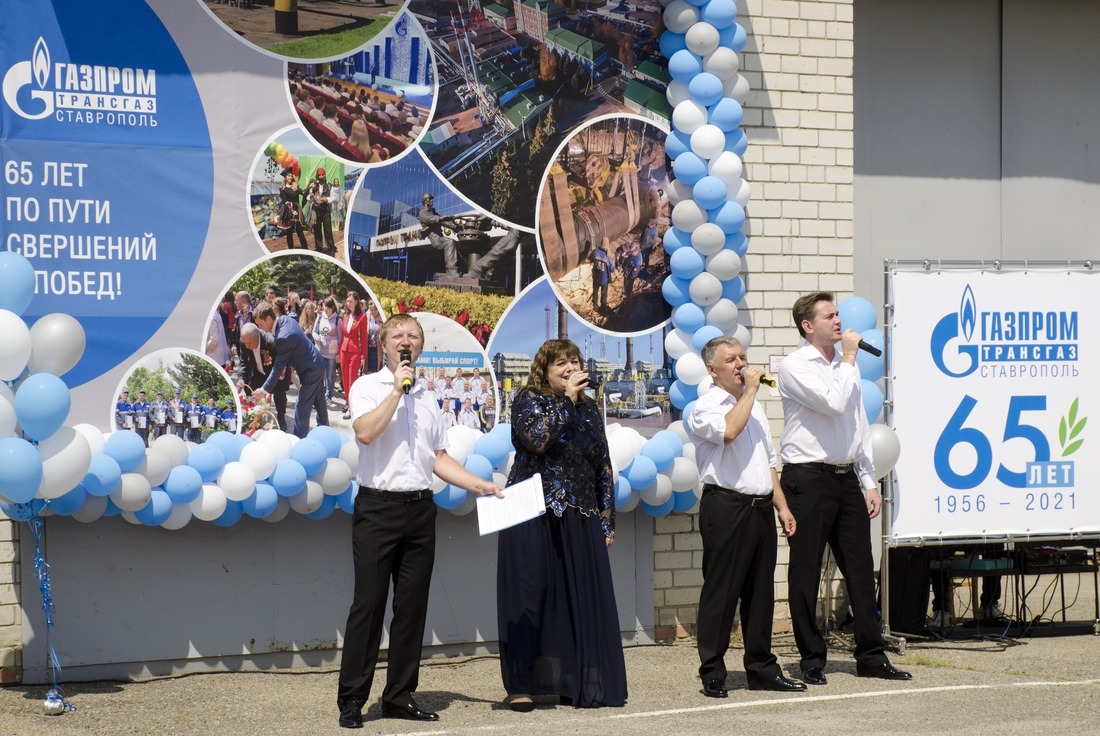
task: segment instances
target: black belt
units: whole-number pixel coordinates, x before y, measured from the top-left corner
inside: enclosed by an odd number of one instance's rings
[[[385,501],[403,503],[410,503],[423,501],[432,499],[433,494],[430,489],[411,491],[389,491],[372,488],[360,485],[359,488],[359,494],[369,497]]]
[[[710,483],[703,484],[703,493],[711,492],[724,495],[747,504],[753,507],[757,507],[772,506],[773,494],[769,493],[765,495],[746,494]]]
[[[839,475],[845,475],[853,471],[856,463],[832,464],[821,462],[807,462],[805,463],[791,463],[785,464],[785,467],[803,467],[815,469]]]

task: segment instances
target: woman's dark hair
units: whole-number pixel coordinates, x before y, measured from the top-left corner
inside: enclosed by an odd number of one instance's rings
[[[548,370],[551,364],[561,357],[565,357],[583,363],[582,357],[579,349],[573,342],[567,339],[552,339],[547,341],[540,347],[533,360],[529,375],[527,386],[536,391],[543,394],[552,394],[548,379]],[[584,400],[585,396],[583,390],[578,396],[578,401]]]

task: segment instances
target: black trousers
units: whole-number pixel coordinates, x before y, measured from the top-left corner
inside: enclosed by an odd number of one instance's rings
[[[827,543],[845,579],[854,618],[855,656],[857,660],[871,665],[886,661],[885,644],[878,618],[868,513],[858,478],[854,471],[841,475],[823,469],[800,464],[786,464],[781,477],[781,485],[790,509],[796,520],[798,530],[789,540],[788,596],[796,642],[800,653],[802,670],[825,666],[827,657],[826,642],[816,620],[816,603],[824,549]]]
[[[744,642],[744,666],[747,676],[769,678],[782,673],[770,648],[774,608],[774,573],[777,556],[777,535],[774,509],[771,504],[754,507],[745,501],[720,491],[704,490],[699,509],[700,529],[703,547],[702,567],[704,578],[698,610],[697,643],[700,659],[699,676],[704,680],[725,679],[727,674],[724,656],[729,647],[731,632],[739,598]]]
[[[354,572],[354,596],[345,630],[337,699],[340,708],[350,698],[368,699],[377,662],[388,594],[391,581],[393,586],[393,616],[389,631],[387,682],[382,695],[382,702],[403,705],[417,688],[430,582],[434,563],[436,506],[429,493],[424,500],[409,502],[383,500],[360,491],[355,500],[352,537]]]

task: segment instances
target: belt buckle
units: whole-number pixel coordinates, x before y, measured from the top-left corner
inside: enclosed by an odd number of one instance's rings
[[[769,501],[763,496],[754,496],[750,502],[752,507],[762,507],[768,505]]]
[[[839,464],[834,466],[834,473],[839,475],[843,475],[849,473],[853,468],[852,462],[847,464]]]

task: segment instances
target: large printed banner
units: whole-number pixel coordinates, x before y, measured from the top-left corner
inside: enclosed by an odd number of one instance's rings
[[[972,269],[892,272],[894,319],[890,345],[893,376],[893,422],[903,450],[897,464],[891,541],[1040,537],[1069,538],[1100,533],[1100,493],[1096,488],[1100,461],[1095,444],[1096,380],[1100,359],[1091,348],[1100,343],[1100,318],[1094,308],[1097,285],[1094,272],[1084,269],[1037,270],[1033,267],[1016,270]]]

